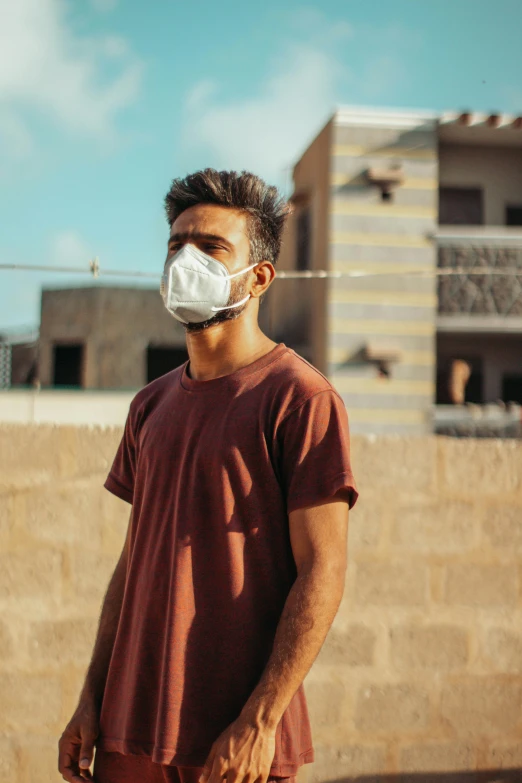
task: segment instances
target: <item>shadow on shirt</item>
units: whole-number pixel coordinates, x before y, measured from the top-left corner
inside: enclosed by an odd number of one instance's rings
[[[262,497],[263,489],[252,480],[250,488],[230,486],[231,493],[228,497],[232,509],[227,525],[209,523],[206,530],[198,514],[199,523],[192,534],[179,537],[178,546],[191,547],[192,556],[195,614],[187,639],[185,659],[185,674],[180,716],[179,753],[200,753],[206,758],[213,742],[236,719],[260,679],[272,650],[275,633],[288,593],[296,577],[295,563],[291,549],[286,509],[266,497]],[[255,455],[251,455],[252,465],[245,464],[244,468],[251,477],[256,476]],[[226,480],[232,483],[235,479],[229,475]]]

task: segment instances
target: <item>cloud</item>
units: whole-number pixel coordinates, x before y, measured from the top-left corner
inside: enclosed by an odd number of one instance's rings
[[[88,271],[89,262],[93,257],[92,250],[81,236],[75,231],[70,229],[59,232],[52,237],[49,255],[50,263],[54,265],[65,266],[76,266],[85,267]]]
[[[205,79],[195,84],[186,96],[182,142],[187,151],[198,151],[198,163],[220,167],[251,170],[281,185],[288,185],[288,172],[314,136],[333,113],[339,104],[352,101],[358,104],[387,101],[396,88],[408,82],[409,76],[404,66],[401,52],[419,48],[421,39],[417,32],[396,24],[388,26],[354,26],[347,19],[330,20],[317,8],[305,7],[291,18],[283,15],[280,26],[288,25],[288,35],[281,42],[282,54],[269,65],[267,74],[261,86],[249,96],[242,99],[224,99],[221,86],[213,80]],[[354,51],[360,50],[361,40],[371,42],[365,55],[357,59],[352,54],[350,67],[340,64],[347,61],[346,48],[352,45]]]
[[[115,122],[118,112],[133,102],[139,91],[143,66],[130,52],[124,39],[113,36],[82,37],[73,31],[64,0],[0,0],[0,125],[4,130],[3,136],[9,138],[4,126],[12,127],[16,121],[28,140],[31,135],[27,115],[34,112],[54,122],[62,131],[103,140],[114,138],[116,134]],[[114,76],[103,78],[107,61]]]
[[[23,122],[15,111],[5,107],[4,111],[0,110],[0,145],[9,149],[10,156],[18,159],[27,157],[33,150],[33,144],[31,136]]]
[[[374,101],[378,100],[387,99],[390,93],[393,93],[398,84],[408,81],[408,72],[406,68],[398,57],[393,55],[383,55],[377,57],[363,67],[361,74],[361,78],[365,91],[368,100]]]
[[[270,75],[256,95],[241,101],[221,101],[219,86],[206,80],[196,84],[187,96],[185,107],[186,121],[184,139],[186,146],[204,148],[211,164],[220,167],[251,170],[281,184],[285,169],[293,163],[310,139],[311,132],[319,127],[333,111],[335,106],[336,86],[340,71],[334,57],[320,48],[309,45],[295,43],[287,47],[286,55],[273,65]]]

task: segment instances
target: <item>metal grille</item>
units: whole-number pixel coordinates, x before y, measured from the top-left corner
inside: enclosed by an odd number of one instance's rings
[[[461,273],[438,277],[438,311],[442,314],[469,314],[515,316],[522,316],[522,247],[477,246],[471,245],[443,245],[438,248],[438,268],[447,270],[460,269]],[[504,275],[500,272],[510,269],[510,273]]]
[[[471,405],[462,406],[436,405],[434,411],[434,430],[436,434],[457,437],[490,438],[507,438],[522,439],[522,406],[511,404],[507,407],[502,405]]]
[[[0,389],[8,389],[11,385],[11,343],[0,341]]]

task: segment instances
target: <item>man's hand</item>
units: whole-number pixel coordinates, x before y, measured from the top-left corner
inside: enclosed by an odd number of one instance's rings
[[[228,783],[266,783],[275,753],[275,729],[269,729],[256,725],[240,717],[223,732],[213,745],[200,778],[200,783],[221,783],[225,777]]]
[[[69,783],[85,783],[85,780],[92,780],[90,769],[93,758],[94,744],[99,732],[99,720],[98,711],[93,701],[87,700],[79,704],[73,716],[64,731],[59,741],[59,748],[58,769],[65,781]]]

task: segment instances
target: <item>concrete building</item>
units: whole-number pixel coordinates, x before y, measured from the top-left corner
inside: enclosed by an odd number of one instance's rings
[[[91,390],[119,390],[138,389],[187,360],[185,332],[181,324],[166,311],[158,288],[94,285],[90,287],[59,289],[44,289],[42,293],[39,351],[39,381],[42,389],[64,387]],[[267,330],[268,307],[263,305],[261,321]]]
[[[182,326],[165,309],[158,289],[131,287],[115,287],[94,285],[89,287],[42,291],[39,357],[39,379],[42,387],[64,387],[88,389],[137,389],[186,360],[185,334]]]
[[[279,269],[285,273],[326,271],[334,275],[324,279],[282,279],[273,292],[271,304],[274,329],[330,378],[347,402],[353,432],[398,432],[418,434],[434,430],[435,403],[457,402],[459,384],[466,402],[522,401],[522,118],[499,115],[374,111],[345,108],[338,110],[304,153],[294,169],[293,214],[288,227]],[[462,274],[436,275],[439,268],[461,270]],[[498,275],[506,267],[519,269],[519,275]],[[467,377],[458,377],[458,367],[467,369]],[[483,275],[471,274],[476,266],[486,271]]]

